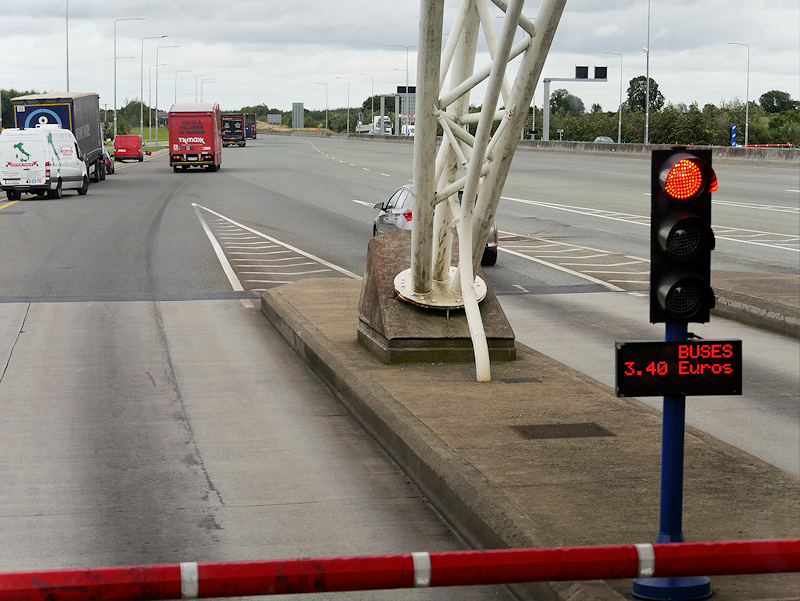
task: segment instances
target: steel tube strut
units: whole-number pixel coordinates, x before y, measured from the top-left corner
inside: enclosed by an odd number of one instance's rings
[[[490,381],[489,352],[475,290],[486,288],[477,278],[478,268],[519,136],[566,0],[542,0],[535,23],[522,15],[524,0],[489,0],[506,14],[497,36],[486,0],[461,0],[445,47],[442,52],[444,0],[421,0],[418,51],[417,109],[414,148],[414,196],[411,268],[404,280],[412,284],[400,296],[423,306],[443,308],[448,304],[443,295],[461,295],[475,352],[476,374],[479,381]],[[482,26],[492,59],[489,64],[476,67],[479,31]],[[486,88],[479,115],[469,114],[470,95],[473,88],[485,82]],[[521,66],[512,85],[506,79],[506,65],[517,56],[522,56]],[[450,268],[454,229],[459,238],[459,268]],[[436,154],[436,123],[444,128],[444,140]],[[523,39],[515,44],[514,37],[520,27],[524,33]],[[441,92],[450,74],[449,92]],[[494,132],[495,121],[501,122]]]

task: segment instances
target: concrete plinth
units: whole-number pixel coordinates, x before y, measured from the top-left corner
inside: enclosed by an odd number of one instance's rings
[[[421,308],[400,300],[395,293],[394,278],[399,272],[410,268],[411,231],[398,231],[374,237],[369,243],[365,276],[358,308],[358,342],[385,364],[412,362],[474,362],[474,354],[467,320],[463,309],[446,311]],[[514,334],[488,282],[486,298],[479,304],[489,349],[490,359],[494,361],[510,361],[516,358]],[[485,274],[479,270],[480,277],[486,282]],[[454,265],[457,261],[457,254],[454,250]]]

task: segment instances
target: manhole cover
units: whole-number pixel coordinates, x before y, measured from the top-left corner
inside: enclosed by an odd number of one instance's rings
[[[524,438],[529,439],[547,439],[597,437],[614,436],[616,435],[596,423],[590,423],[541,424],[534,425],[512,426],[510,427]]]

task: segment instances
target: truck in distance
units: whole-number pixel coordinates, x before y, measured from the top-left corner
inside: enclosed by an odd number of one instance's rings
[[[245,119],[246,137],[250,139],[256,139],[257,135],[257,117],[255,113],[245,113]]]
[[[383,116],[384,131],[381,133],[381,116],[374,116],[371,125],[370,123],[364,124],[363,121],[363,115],[359,111],[358,116],[358,123],[356,127],[356,133],[378,135],[392,135],[393,127],[390,118],[387,116]]]
[[[222,114],[222,136],[223,146],[236,145],[243,147],[246,145],[245,128],[245,118],[244,114]]]
[[[169,143],[169,163],[175,172],[187,170],[191,167],[204,167],[212,172],[221,168],[222,154],[222,119],[219,105],[215,103],[175,103],[170,109],[168,115]]]
[[[99,95],[95,93],[66,92],[62,93],[36,94],[16,97],[11,100],[16,128],[28,129],[44,126],[54,126],[71,131],[77,141],[81,156],[85,162],[90,179],[96,182],[105,178],[105,163],[100,122]]]

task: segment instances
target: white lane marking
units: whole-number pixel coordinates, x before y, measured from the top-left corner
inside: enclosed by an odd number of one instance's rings
[[[716,200],[711,202],[714,204],[759,210],[783,212],[796,214],[800,214],[800,208],[796,207],[783,206],[779,205],[763,205],[752,203],[746,203],[718,200]]]
[[[558,265],[541,260],[537,258],[513,251],[498,245],[498,250],[512,255],[544,265],[575,276],[604,286],[614,291],[625,291],[621,288],[588,275],[565,268]]]
[[[716,238],[736,242],[796,252],[800,252],[800,247],[796,248],[783,245],[796,243],[800,240],[800,236],[782,234],[720,226],[714,226]],[[559,204],[521,199],[502,196],[503,199],[516,202],[579,214],[591,217],[595,217],[650,227],[650,216],[641,216]],[[760,236],[776,236],[782,238],[774,243],[746,240],[739,237],[730,237],[734,235],[739,236],[749,235]],[[720,231],[731,235],[727,236],[719,233]],[[619,217],[621,214],[627,218]]]
[[[207,223],[200,212],[196,203],[192,204],[204,230],[207,235],[227,277],[234,290],[239,291],[243,291],[244,289],[230,264],[227,259],[221,246],[216,239]]]
[[[382,173],[381,174],[381,175],[387,177],[391,177],[391,175],[390,174]]]
[[[278,245],[304,256],[354,279],[361,280],[363,278],[347,270],[315,256],[260,232],[201,205],[194,205],[228,222],[238,226]]]
[[[332,270],[326,269],[319,269],[317,270],[313,270],[293,272],[275,272],[253,271],[242,271],[242,275],[262,275],[267,276],[271,275],[278,276],[291,276],[306,275],[316,273],[324,273]]]
[[[370,208],[374,208],[375,203],[371,203],[364,201],[353,199],[352,198],[352,202],[366,206]]]
[[[196,599],[199,595],[199,572],[197,562],[180,562],[181,588],[181,595],[182,599]]]

